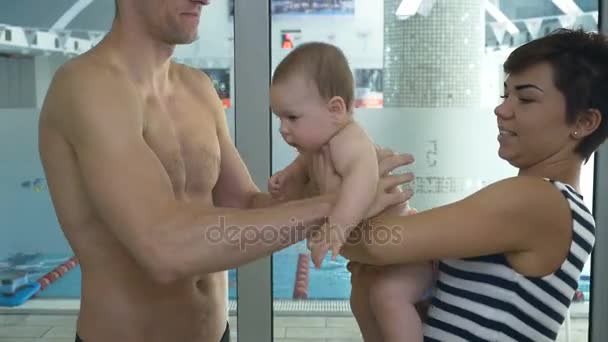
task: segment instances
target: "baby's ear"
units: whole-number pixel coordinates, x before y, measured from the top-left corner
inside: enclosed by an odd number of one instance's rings
[[[338,122],[343,122],[343,120],[347,119],[347,115],[348,113],[346,104],[343,98],[339,96],[333,96],[328,102],[328,107],[329,111],[332,116],[332,118]]]

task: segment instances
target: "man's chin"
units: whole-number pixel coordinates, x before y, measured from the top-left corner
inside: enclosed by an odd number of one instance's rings
[[[175,45],[189,45],[197,41],[198,39],[198,35],[196,38],[192,39],[185,40]]]
[[[197,32],[197,34],[193,35],[184,36],[174,40],[171,45],[188,45],[193,43],[197,41],[200,37]]]

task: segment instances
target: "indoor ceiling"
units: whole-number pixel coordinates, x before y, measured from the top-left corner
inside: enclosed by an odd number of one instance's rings
[[[114,0],[5,0],[0,3],[0,24],[5,24],[22,27],[46,30],[52,27],[59,22],[60,26],[64,26],[60,20],[63,17],[71,20],[64,20],[65,26],[58,29],[71,31],[78,36],[77,32],[94,31],[107,31],[110,27],[114,14]]]
[[[87,38],[88,31],[105,32],[110,28],[114,14],[114,0],[2,0],[0,4],[0,24],[6,24],[26,28],[35,28],[41,30],[47,30],[53,27],[60,31],[69,31],[73,37]],[[517,21],[538,17],[552,17],[565,14],[555,5],[555,0],[489,0],[497,5],[506,17],[515,22],[518,27],[524,28],[524,24]],[[584,12],[597,11],[598,5],[598,0],[575,0],[574,3]],[[486,14],[486,19],[488,23],[495,21],[492,17]],[[383,1],[381,0],[363,0],[367,1]],[[215,0],[219,1],[229,1],[227,0]]]

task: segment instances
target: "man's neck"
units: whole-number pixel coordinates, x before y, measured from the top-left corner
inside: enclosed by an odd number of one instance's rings
[[[144,25],[125,23],[119,20],[115,20],[110,32],[100,45],[100,48],[108,47],[112,56],[114,56],[126,69],[126,73],[136,84],[140,84],[146,88],[151,87],[151,90],[163,93],[166,89],[169,83],[169,70],[171,59],[175,46],[164,43],[154,39],[151,35],[143,29]]]

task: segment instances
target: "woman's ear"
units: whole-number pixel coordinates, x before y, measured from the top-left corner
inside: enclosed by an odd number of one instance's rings
[[[601,112],[597,109],[589,109],[579,115],[574,126],[571,135],[575,139],[583,139],[588,136],[592,134],[600,125],[602,120],[602,116]]]
[[[343,98],[339,96],[333,96],[328,102],[328,109],[331,116],[334,121],[338,123],[342,123],[348,120],[348,113],[347,106]]]

